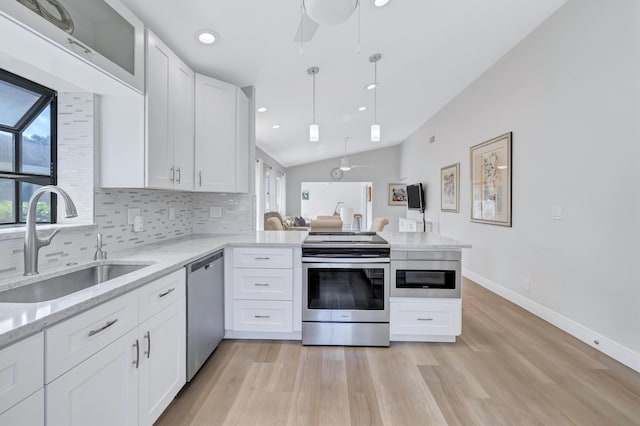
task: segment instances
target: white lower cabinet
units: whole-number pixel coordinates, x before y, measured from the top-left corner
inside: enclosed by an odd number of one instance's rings
[[[73,348],[81,348],[75,352],[89,355],[83,357],[58,377],[53,377],[45,387],[46,399],[45,415],[47,425],[83,426],[88,425],[152,425],[186,382],[186,319],[185,270],[178,270],[147,285],[61,323],[47,330],[47,347],[58,347],[66,349],[59,354],[67,354],[46,362],[55,371],[61,371],[56,365],[70,366],[63,361],[73,355]],[[118,336],[109,335],[121,329]],[[116,328],[123,325],[127,323],[127,329]],[[56,342],[48,342],[55,336]]]
[[[279,332],[288,333],[292,332],[292,301],[254,300],[235,300],[233,306],[233,329],[239,331],[274,332]]]
[[[461,334],[461,298],[421,298],[393,297],[390,301],[390,341],[426,341],[455,342],[457,336]]]
[[[33,394],[13,407],[0,415],[0,425],[40,426],[44,426],[45,417],[44,410],[44,391],[41,387],[37,392]]]
[[[140,386],[139,401],[140,425],[151,425],[162,413],[185,383],[186,373],[186,352],[185,348],[186,336],[186,307],[185,298],[181,298],[179,301],[144,322],[139,328],[140,332],[141,358],[140,362],[139,381]]]
[[[46,386],[46,425],[84,426],[89,425],[97,426],[130,425],[138,425],[138,374],[136,366],[141,354],[139,344],[136,346],[138,331],[134,329],[54,381]]]

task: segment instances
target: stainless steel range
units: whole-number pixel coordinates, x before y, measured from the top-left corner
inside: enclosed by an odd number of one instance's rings
[[[334,233],[310,232],[302,247],[303,284],[302,343],[308,345],[389,346],[390,247],[388,243],[375,233]]]

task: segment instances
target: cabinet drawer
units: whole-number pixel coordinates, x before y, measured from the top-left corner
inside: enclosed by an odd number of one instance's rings
[[[288,248],[235,248],[233,251],[233,263],[234,267],[251,268],[292,268],[293,264],[292,257],[292,249]]]
[[[233,295],[234,299],[250,299],[273,300],[292,300],[293,290],[293,278],[291,269],[263,269],[235,268],[233,278]]]
[[[59,376],[95,353],[138,325],[138,291],[133,291],[76,316],[45,330],[46,360],[46,366],[45,383],[49,383]]]
[[[43,332],[0,350],[0,413],[4,412],[43,386],[44,372],[44,343]]]
[[[237,331],[254,331],[277,332],[292,332],[292,302],[288,301],[269,301],[247,300],[235,300],[233,303],[233,329]]]
[[[158,279],[144,286],[139,289],[139,297],[140,323],[159,312],[181,298],[185,296],[186,291],[185,287],[186,277],[186,271],[181,269]]]
[[[436,301],[427,300],[412,302],[400,302],[392,301],[390,304],[390,334],[418,335],[441,335],[456,336],[461,333],[461,299],[441,299]]]

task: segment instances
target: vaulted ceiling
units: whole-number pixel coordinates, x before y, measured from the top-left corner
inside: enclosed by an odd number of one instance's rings
[[[321,25],[311,40],[301,44],[293,40],[301,15],[301,0],[121,0],[196,71],[241,86],[253,85],[256,90],[256,106],[266,106],[268,111],[256,114],[256,144],[286,167],[344,155],[344,138],[349,137],[349,153],[360,152],[400,143],[428,119],[560,7],[567,0],[391,0],[385,7],[375,7],[372,0],[361,0],[361,8],[342,23],[334,26]],[[377,115],[382,129],[382,141],[374,143],[369,140],[369,127],[373,122],[373,93],[363,87],[373,79],[373,66],[369,61],[369,55],[381,52],[382,58],[378,63]],[[309,142],[308,127],[312,120],[312,79],[306,72],[311,65],[319,67],[316,83],[316,120],[320,127],[320,142]],[[201,29],[211,29],[219,35],[218,42],[210,46],[200,45],[195,34]],[[367,106],[367,111],[357,111],[360,106]]]

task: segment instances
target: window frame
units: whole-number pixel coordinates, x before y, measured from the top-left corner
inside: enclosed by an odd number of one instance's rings
[[[0,123],[0,131],[13,135],[14,145],[13,149],[14,159],[13,171],[0,170],[0,179],[12,180],[14,184],[14,222],[0,223],[0,228],[5,228],[25,224],[21,219],[22,214],[21,183],[28,183],[41,186],[57,184],[57,92],[39,84],[4,70],[0,68],[0,80],[41,95],[40,99],[32,105],[29,109],[18,121],[14,126],[8,126]],[[22,134],[40,115],[48,106],[50,110],[50,162],[48,175],[22,172]],[[55,224],[57,220],[57,196],[51,192],[50,199],[50,221],[41,223]]]

